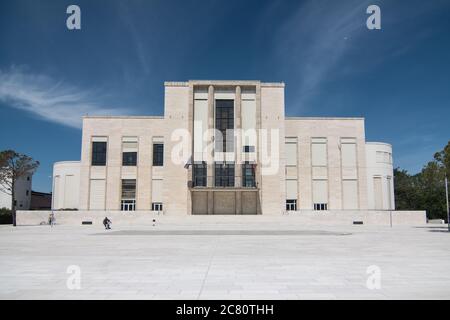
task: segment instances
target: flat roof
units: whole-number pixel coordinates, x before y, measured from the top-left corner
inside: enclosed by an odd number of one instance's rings
[[[186,87],[190,85],[190,84],[195,85],[224,85],[222,86],[239,85],[245,86],[254,85],[260,85],[264,87],[285,87],[285,82],[262,82],[259,80],[189,80],[187,81],[165,81],[164,84],[166,86],[179,86]]]
[[[84,114],[83,119],[164,119],[164,116],[150,116],[128,115],[85,115]],[[285,117],[285,120],[365,120],[365,118],[363,117]]]
[[[370,142],[366,141],[366,145],[383,145],[387,146],[392,147],[392,144],[383,142]]]
[[[285,120],[365,120],[365,118],[363,117],[285,117]]]
[[[99,119],[164,119],[164,116],[147,116],[129,115],[85,115],[81,118],[86,119],[84,118],[90,119],[88,118]]]

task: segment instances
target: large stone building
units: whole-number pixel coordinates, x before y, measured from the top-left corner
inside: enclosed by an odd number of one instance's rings
[[[365,142],[364,118],[310,118],[285,116],[284,83],[268,83],[257,81],[191,81],[187,82],[165,82],[164,116],[87,116],[83,118],[81,162],[59,162],[54,165],[52,209],[76,209],[86,211],[159,211],[166,215],[225,214],[245,214],[280,215],[284,213],[320,211],[329,212],[345,210],[361,211],[378,210],[394,210],[392,147],[385,143]]]

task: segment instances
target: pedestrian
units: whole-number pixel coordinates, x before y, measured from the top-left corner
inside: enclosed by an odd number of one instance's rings
[[[49,224],[52,228],[55,223],[55,218],[54,213],[51,213],[49,216]]]
[[[107,218],[109,217],[105,217],[103,221],[104,227],[105,225],[105,230],[108,230],[112,228],[110,227],[111,221]]]

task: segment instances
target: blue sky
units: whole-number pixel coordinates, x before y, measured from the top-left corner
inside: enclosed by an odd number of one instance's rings
[[[235,79],[271,81],[284,81],[286,85],[286,112],[288,116],[362,116],[366,118],[366,140],[371,141],[385,141],[393,144],[395,165],[415,173],[450,140],[450,2],[445,0],[421,1],[412,0],[380,1],[349,0],[345,1],[228,0],[180,1],[48,0],[1,0],[0,6],[0,150],[11,149],[27,154],[40,161],[41,165],[34,178],[33,189],[40,191],[51,191],[52,162],[64,160],[79,160],[81,148],[81,115],[86,114],[110,114],[163,115],[163,82],[168,80],[211,79]],[[66,7],[71,4],[80,5],[82,15],[82,30],[70,32],[66,27]],[[366,7],[371,4],[380,5],[382,29],[370,31],[366,27]]]

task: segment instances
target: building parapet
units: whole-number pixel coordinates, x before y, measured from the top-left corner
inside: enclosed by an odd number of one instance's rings
[[[366,119],[363,117],[285,117],[285,120],[354,120],[352,121],[357,120],[363,121]]]
[[[392,148],[392,145],[388,143],[382,142],[367,142],[366,140],[366,145],[382,145],[387,146]]]
[[[186,87],[190,85],[205,85],[228,86],[253,86],[260,85],[263,87],[285,87],[285,82],[262,82],[258,80],[190,80],[186,82],[167,81],[163,84],[166,86],[181,87]]]
[[[127,115],[114,115],[116,116],[110,115],[87,115],[83,116],[83,119],[164,119],[164,116],[147,116]]]

